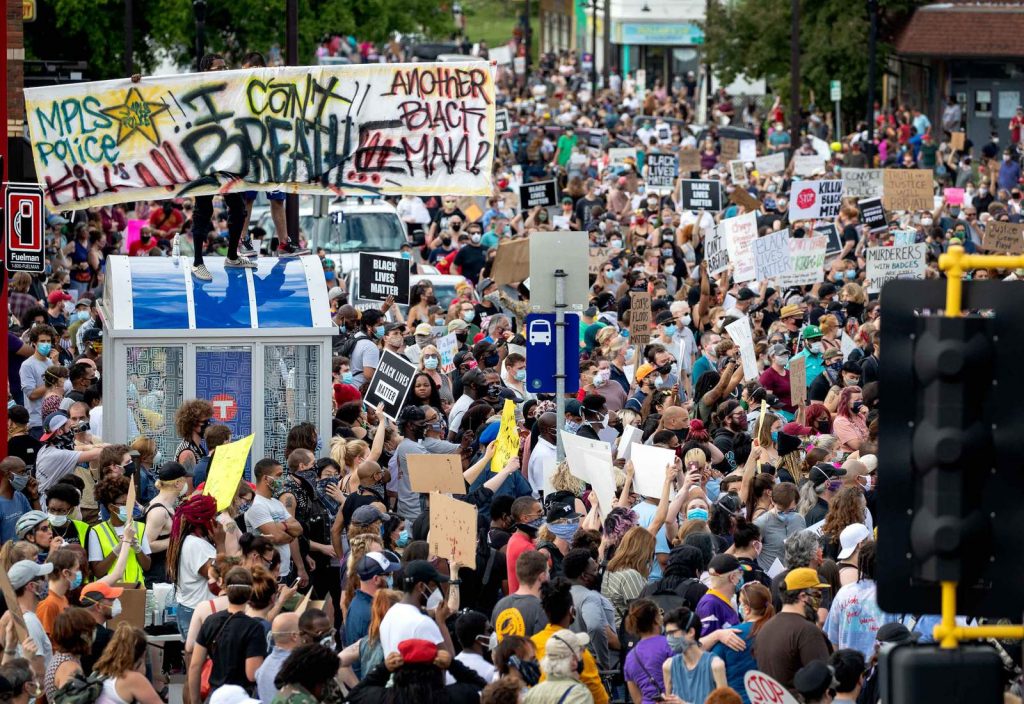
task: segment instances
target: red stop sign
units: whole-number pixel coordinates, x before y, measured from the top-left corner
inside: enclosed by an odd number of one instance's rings
[[[238,410],[237,404],[234,398],[228,394],[216,394],[211,400],[211,404],[213,408],[216,420],[223,422],[230,422],[236,417]]]
[[[810,188],[805,188],[798,193],[797,200],[797,204],[800,209],[807,209],[813,207],[816,200],[816,193],[814,189]]]

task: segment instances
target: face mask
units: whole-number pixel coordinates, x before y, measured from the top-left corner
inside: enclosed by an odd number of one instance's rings
[[[521,382],[525,381],[527,376],[525,367],[516,371],[514,377],[517,381]]]
[[[854,402],[851,406],[851,410],[855,413],[859,413],[863,406],[863,402],[858,400]]]
[[[451,238],[449,237],[443,237],[441,241],[442,241],[442,245],[445,247],[449,247],[451,244]]]
[[[575,434],[581,426],[581,424],[574,421],[566,420],[564,426],[565,431],[571,434]]]
[[[687,510],[686,519],[689,520],[697,520],[708,521],[709,513],[706,509],[700,508]]]
[[[278,477],[271,479],[270,484],[271,489],[274,494],[279,493],[284,489],[285,485],[285,480],[283,475]]]
[[[838,282],[842,281],[844,277],[844,273],[842,272],[836,272],[833,276],[834,281]]]
[[[659,376],[654,379],[654,384],[656,388],[662,388],[665,382],[663,378]]]
[[[631,348],[628,348],[625,353],[624,358],[625,363],[628,364],[632,363],[635,355],[635,349]]]
[[[342,383],[349,385],[352,385],[354,382],[354,378],[352,372],[344,372],[342,375]]]
[[[520,523],[516,524],[518,529],[522,531],[532,538],[537,535],[540,527],[544,522],[543,516],[528,523]]]
[[[118,511],[118,515],[119,519],[122,523],[126,523],[128,519],[127,511],[127,507],[119,507]]]
[[[661,251],[663,257],[672,257],[674,251],[670,248],[663,248]]]
[[[667,643],[673,653],[681,653],[685,650],[687,643],[687,638],[680,636],[666,636]]]
[[[533,660],[527,661],[520,661],[517,668],[525,683],[530,687],[534,686],[539,683],[541,675],[540,667],[538,662]]]
[[[67,523],[68,519],[68,515],[62,515],[48,514],[48,519],[51,526],[56,527],[62,527]]]
[[[542,222],[546,222],[548,218],[547,213],[543,211],[539,213],[538,214],[538,221]]]
[[[468,323],[472,321],[475,317],[475,311],[466,311],[462,313],[462,319]]]
[[[778,431],[772,431],[771,434],[771,438],[773,443],[777,443],[778,439]]]
[[[27,486],[30,480],[30,476],[27,474],[10,474],[10,481],[13,488],[17,491],[23,491]]]
[[[37,346],[37,350],[40,355],[44,357],[48,356],[52,350],[52,344],[48,342],[43,343],[39,343]]]
[[[403,529],[400,533],[397,541],[395,546],[403,548],[407,546],[411,541],[411,537],[407,529]]]
[[[385,333],[385,326],[381,325],[374,328],[374,333],[376,338],[379,339],[383,338]]]
[[[570,542],[579,528],[579,521],[562,524],[548,524],[548,529],[557,537]]]
[[[778,516],[783,522],[788,523],[793,517],[797,515],[796,509],[792,509],[785,511],[779,511],[777,514]]]
[[[927,227],[931,227],[934,221],[930,218],[926,218],[921,221],[922,226]]]
[[[70,583],[70,587],[72,590],[76,589],[82,585],[83,580],[82,571],[76,571],[75,575]]]
[[[601,372],[595,374],[593,381],[593,385],[596,387],[601,387],[606,383],[608,379],[606,375]]]
[[[612,249],[621,249],[624,242],[620,239],[612,239],[609,243]]]
[[[813,342],[810,346],[810,351],[814,354],[822,354],[823,350],[823,345],[819,342]]]
[[[330,634],[331,635],[324,636],[319,642],[319,644],[332,650],[333,651],[336,647],[334,635]]]
[[[429,370],[433,370],[438,367],[439,361],[436,357],[424,357],[424,368]]]
[[[471,237],[471,242],[474,244],[479,244],[481,240],[481,235],[476,233],[474,233]]]
[[[690,315],[685,315],[680,318],[680,325],[684,327],[688,327],[691,323],[692,319]]]
[[[90,315],[88,311],[77,311],[74,316],[75,320],[84,322],[90,318]]]

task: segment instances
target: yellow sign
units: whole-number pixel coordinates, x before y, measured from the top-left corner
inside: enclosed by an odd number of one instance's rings
[[[511,458],[518,455],[520,442],[515,416],[515,402],[506,399],[503,408],[499,431],[496,440],[496,450],[492,460],[490,470],[495,473],[500,472]]]
[[[203,493],[214,497],[217,501],[217,510],[222,511],[228,508],[237,494],[238,486],[243,474],[248,456],[254,439],[254,435],[250,435],[234,442],[219,446],[215,451]]]
[[[23,22],[34,22],[37,18],[37,5],[36,0],[22,0],[23,10]]]

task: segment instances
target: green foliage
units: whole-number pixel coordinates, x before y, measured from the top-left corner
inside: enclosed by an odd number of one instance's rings
[[[789,97],[791,0],[710,0],[705,28],[707,53],[717,77],[726,84],[738,75],[766,79],[773,91]],[[800,4],[801,96],[806,100],[812,90],[819,106],[828,106],[829,80],[841,80],[843,85],[843,103],[851,108],[862,107],[867,90],[867,45],[869,30],[867,3],[862,0],[805,0]],[[879,0],[878,85],[892,47],[895,31],[917,6],[924,4],[926,0]]]

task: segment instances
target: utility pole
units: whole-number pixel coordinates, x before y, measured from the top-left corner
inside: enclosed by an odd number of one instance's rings
[[[525,0],[524,7],[523,35],[525,50],[525,64],[526,68],[525,77],[528,82],[531,67],[532,39],[531,12],[531,0]]]
[[[602,73],[604,84],[606,88],[610,85],[610,67],[611,63],[610,59],[612,51],[611,46],[611,35],[610,31],[611,19],[610,0],[604,0],[604,9],[603,18],[604,22],[603,31],[603,50],[604,62],[602,68]]]
[[[195,70],[200,71],[199,65],[205,52],[205,24],[207,4],[205,0],[193,0],[193,6],[195,22],[195,47],[196,63]]]
[[[795,151],[798,147],[800,139],[801,116],[800,83],[800,46],[799,42],[800,28],[800,0],[791,0],[791,65],[790,69],[791,83],[790,87],[791,93],[790,105],[791,119],[791,149]]]
[[[598,8],[598,4],[597,0],[592,0],[592,65],[591,70],[592,92],[592,99],[596,98],[598,88],[597,75],[597,24],[596,24]],[[611,0],[605,0],[606,4]]]
[[[286,64],[292,66],[298,65],[298,0],[287,0],[286,15]],[[285,210],[287,233],[278,233],[278,246],[286,245],[292,233],[299,234],[299,198],[297,194],[291,193],[286,196]]]
[[[125,35],[124,58],[124,76],[131,76],[135,73],[134,69],[133,54],[133,0],[124,0],[124,31]]]
[[[868,75],[867,98],[867,143],[864,150],[871,161],[868,166],[873,165],[875,151],[874,146],[874,127],[875,117],[874,110],[876,75],[878,19],[878,0],[867,0],[867,4],[870,24],[868,42]]]

